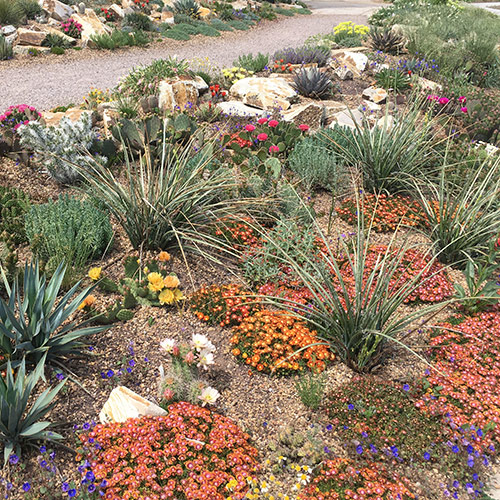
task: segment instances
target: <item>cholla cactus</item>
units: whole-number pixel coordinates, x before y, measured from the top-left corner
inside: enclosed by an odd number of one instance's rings
[[[63,184],[72,184],[80,179],[80,173],[73,167],[87,168],[95,162],[101,163],[106,161],[104,157],[96,155],[91,157],[88,153],[97,138],[96,132],[92,130],[92,123],[90,113],[84,113],[78,121],[74,122],[63,116],[58,126],[47,126],[37,122],[29,122],[18,129],[22,146],[35,150],[39,160],[43,161],[50,175],[57,181]]]

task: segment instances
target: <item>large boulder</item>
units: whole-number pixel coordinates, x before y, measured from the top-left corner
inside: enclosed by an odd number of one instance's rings
[[[376,88],[372,86],[365,89],[362,94],[363,97],[377,104],[382,103],[386,101],[388,95],[386,90],[382,88]]]
[[[87,9],[84,15],[77,13],[73,14],[72,18],[82,26],[81,33],[82,41],[84,45],[88,44],[91,37],[95,35],[107,34],[111,30],[102,22],[101,22],[93,10]]]
[[[294,106],[283,114],[284,121],[292,122],[297,125],[306,124],[313,130],[318,130],[322,124],[324,113],[324,107],[320,104],[314,102],[310,102],[302,105]]]
[[[43,42],[47,35],[46,32],[37,31],[25,28],[19,28],[17,31],[17,36],[18,34],[17,41],[18,45],[27,46],[33,46],[37,47],[41,46]]]
[[[244,103],[259,108],[269,110],[278,107],[284,110],[288,110],[290,106],[298,97],[297,93],[285,79],[281,78],[271,78],[248,77],[240,80],[233,84],[230,90],[230,94]]]
[[[164,111],[173,111],[177,108],[183,111],[191,106],[196,105],[198,100],[199,94],[197,86],[200,84],[190,77],[182,76],[174,78],[166,79],[159,83],[159,108]]]
[[[77,41],[77,40],[69,36],[65,33],[59,29],[47,24],[43,25],[36,24],[32,25],[38,30],[46,32],[48,34],[52,34],[57,35],[59,36],[72,45],[76,45]]]
[[[46,54],[50,53],[51,49],[49,47],[45,47],[28,45],[15,45],[13,48],[13,54],[18,56],[21,55],[30,55],[34,53],[34,51],[37,51],[37,53],[42,54]]]
[[[56,20],[61,21],[65,21],[73,15],[73,10],[70,6],[63,3],[58,0],[39,0],[40,5],[44,11],[46,11],[49,16]]]
[[[366,68],[368,63],[368,57],[361,52],[357,52],[347,51],[343,50],[333,55],[330,61],[330,65],[335,71],[339,68],[343,68],[347,69],[351,71],[354,77],[359,77]]]
[[[333,128],[336,124],[354,129],[356,129],[356,126],[362,126],[363,122],[363,114],[357,109],[347,109],[337,113],[333,116],[333,120],[331,124],[330,123],[330,128]]]
[[[42,118],[44,123],[48,126],[58,126],[60,122],[63,117],[69,118],[72,122],[76,123],[81,119],[84,114],[91,114],[92,112],[88,110],[84,110],[79,108],[70,108],[64,112],[42,112]]]
[[[122,18],[125,16],[124,9],[120,6],[119,5],[114,3],[115,4],[110,5],[109,10],[114,13],[117,17]]]

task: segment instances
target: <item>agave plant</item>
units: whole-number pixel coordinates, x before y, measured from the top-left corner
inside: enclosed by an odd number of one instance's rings
[[[26,376],[25,359],[20,362],[15,378],[10,360],[7,364],[5,376],[0,378],[0,438],[4,447],[4,466],[13,452],[19,457],[21,452],[21,445],[35,441],[46,440],[57,440],[63,438],[59,434],[46,430],[51,426],[50,422],[39,420],[54,407],[54,398],[65,384],[65,380],[61,382],[55,387],[46,389],[35,401],[31,401],[31,394],[43,373],[46,354],[41,357],[33,371]]]
[[[331,96],[333,84],[327,74],[322,72],[314,67],[310,68],[302,68],[295,76],[292,86],[300,95],[317,99],[322,99]]]
[[[393,29],[386,28],[384,29],[371,29],[369,36],[369,46],[374,50],[390,54],[399,54],[403,49],[405,42],[405,38],[400,34],[394,31]]]
[[[200,5],[194,0],[175,0],[172,5],[172,9],[174,13],[187,15],[193,18],[199,18],[200,12]]]
[[[40,276],[38,261],[34,264],[26,263],[24,270],[23,295],[22,299],[18,287],[17,279],[10,286],[2,269],[2,275],[8,298],[7,302],[0,298],[0,354],[12,362],[12,366],[17,367],[23,358],[33,364],[37,364],[43,358],[56,363],[68,355],[80,353],[85,344],[81,342],[81,338],[103,331],[107,327],[85,327],[88,321],[78,324],[67,321],[89,294],[94,287],[89,287],[82,291],[71,301],[80,285],[79,281],[56,303],[67,268],[61,262],[48,284],[45,275]]]

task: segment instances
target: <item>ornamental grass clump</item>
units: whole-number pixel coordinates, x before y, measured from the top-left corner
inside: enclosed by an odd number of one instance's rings
[[[309,329],[300,318],[282,311],[277,311],[262,310],[248,317],[237,326],[233,328],[233,335],[231,339],[232,348],[231,352],[251,368],[260,372],[281,375],[289,375],[308,369],[315,372],[322,372],[326,367],[328,362],[333,360],[334,356],[325,343],[319,340],[315,331]]]
[[[498,203],[498,194],[500,190],[500,159],[496,159],[493,164],[487,159],[474,170],[469,170],[457,183],[450,179],[449,173],[452,166],[444,164],[439,169],[437,182],[430,179],[423,183],[416,182],[415,187],[424,216],[425,227],[423,231],[433,243],[440,261],[464,269],[467,263],[488,254],[490,241],[494,240],[500,232],[500,207]]]
[[[124,498],[124,494],[139,498],[145,495],[159,499],[158,490],[170,497],[177,497],[189,500],[226,500],[230,487],[232,499],[242,500],[248,490],[247,477],[252,478],[258,470],[257,450],[248,443],[249,436],[241,431],[233,421],[209,410],[186,402],[180,402],[170,405],[166,416],[131,419],[124,423],[98,424],[89,434],[83,434],[79,437],[89,454],[88,459],[92,466],[92,471],[98,481],[106,481],[105,495],[111,498]]]

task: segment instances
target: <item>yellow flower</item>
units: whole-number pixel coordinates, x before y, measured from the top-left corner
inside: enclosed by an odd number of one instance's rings
[[[175,289],[173,293],[174,293],[174,298],[176,303],[177,302],[185,299],[185,297],[180,289]]]
[[[152,272],[147,275],[148,283],[149,281],[148,287],[152,292],[156,292],[162,290],[164,287],[162,274],[156,272]]]
[[[171,258],[171,257],[169,253],[165,251],[161,251],[158,256],[158,260],[162,262],[168,262]]]
[[[176,288],[180,285],[180,280],[174,275],[169,275],[165,277],[163,281],[164,287],[169,288]]]
[[[99,279],[100,275],[101,275],[102,267],[95,267],[91,269],[90,270],[88,274],[88,275],[91,279],[95,281]]]
[[[165,289],[159,294],[158,299],[161,304],[166,304],[170,305],[175,301],[175,297],[174,292],[171,291],[173,290]]]
[[[86,307],[90,307],[96,300],[96,298],[92,295],[90,295],[86,297],[78,307],[79,310],[83,309]]]

